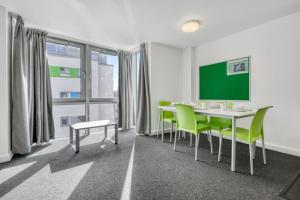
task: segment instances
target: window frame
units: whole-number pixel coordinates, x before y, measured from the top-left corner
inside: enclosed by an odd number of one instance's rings
[[[85,43],[77,42],[55,36],[47,36],[46,42],[58,44],[80,48],[80,76],[81,84],[80,88],[81,96],[80,98],[52,98],[53,106],[66,105],[85,105],[85,117],[88,122],[90,119],[90,104],[117,104],[117,109],[119,102],[119,97],[111,98],[92,98],[92,92],[91,83],[92,79],[91,74],[91,51],[99,51],[97,52],[113,55],[118,57],[118,51],[110,49],[92,45]],[[118,64],[118,77],[119,75],[119,66]],[[85,133],[90,133],[89,129]]]
[[[88,46],[87,51],[87,75],[88,79],[87,84],[87,96],[89,100],[89,102],[94,103],[119,103],[119,97],[107,98],[93,98],[92,95],[92,79],[91,72],[92,68],[91,59],[91,52],[94,51],[105,54],[116,56],[118,57],[118,53],[116,51],[105,49],[98,47],[92,46]],[[119,75],[119,63],[118,65],[118,77]]]
[[[50,37],[48,36],[46,40],[46,42],[62,45],[68,46],[75,47],[80,49],[80,94],[81,92],[80,98],[52,98],[53,103],[56,104],[72,103],[81,102],[81,103],[86,101],[86,67],[85,62],[86,64],[85,57],[85,53],[86,49],[85,45],[75,42],[70,41],[59,38]]]

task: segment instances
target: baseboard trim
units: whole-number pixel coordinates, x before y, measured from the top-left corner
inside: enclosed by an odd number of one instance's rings
[[[284,146],[283,146],[269,143],[265,143],[265,145],[267,149],[283,153],[295,156],[300,157],[300,150]],[[257,145],[261,147],[261,142],[259,141],[258,140]]]
[[[0,163],[2,163],[7,162],[11,160],[13,156],[13,153],[11,152],[8,154],[4,155],[0,155]]]
[[[269,143],[265,143],[266,150],[267,149],[275,151],[282,153],[283,153],[295,156],[300,157],[300,149],[296,149],[280,145]],[[153,130],[151,133],[151,135],[156,135],[158,131],[157,130]],[[218,137],[219,134],[217,132],[213,132],[212,130],[212,135]],[[261,147],[262,145],[261,141],[257,141],[257,146]],[[170,131],[170,129],[166,129],[165,128],[164,133],[169,133]],[[161,132],[158,133],[161,134]]]

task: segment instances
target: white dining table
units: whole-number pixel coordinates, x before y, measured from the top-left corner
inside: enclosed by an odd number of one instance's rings
[[[256,111],[256,110],[236,111],[232,110],[228,110],[214,109],[210,108],[206,109],[194,108],[195,113],[203,114],[209,116],[219,117],[231,119],[232,121],[232,142],[231,161],[231,171],[235,172],[236,168],[236,120],[242,118],[250,117],[255,115]],[[176,107],[174,106],[158,106],[159,110],[168,111],[170,111],[176,113]],[[162,116],[163,118],[163,113]]]

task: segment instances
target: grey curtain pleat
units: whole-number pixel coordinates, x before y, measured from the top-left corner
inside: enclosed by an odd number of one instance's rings
[[[32,29],[27,29],[28,65],[28,80],[29,108],[29,119],[30,129],[31,143],[35,143],[39,144],[44,142],[48,142],[49,140],[54,138],[54,126],[52,112],[52,97],[50,79],[48,67],[47,55],[46,48],[46,38],[47,34],[41,31]]]
[[[12,18],[12,45],[11,43],[12,51],[12,58],[11,62],[12,66],[11,77],[11,127],[12,152],[22,154],[31,152],[30,131],[29,124],[28,101],[28,85],[27,81],[28,75],[27,71],[27,67],[26,40],[26,32],[22,18],[20,16]]]
[[[121,51],[120,50],[118,54],[119,60],[119,117],[118,124],[119,122],[119,127],[124,130],[130,129],[132,124],[133,109],[133,105],[132,84],[132,56],[130,52]]]
[[[137,133],[142,134],[151,134],[151,108],[150,87],[149,77],[148,66],[148,58],[146,44],[141,44],[140,47],[140,64],[138,82],[137,106],[137,114],[136,129]]]
[[[48,68],[46,46],[46,33],[30,29],[26,31],[24,25],[22,18],[20,16],[16,17],[12,17],[12,39],[11,43],[12,49],[12,54],[11,93],[11,98],[12,102],[11,107],[11,121],[12,149],[13,153],[23,154],[31,152],[31,147],[32,143],[41,144],[39,143],[47,142],[54,137],[54,128],[52,112],[52,98],[50,80]]]

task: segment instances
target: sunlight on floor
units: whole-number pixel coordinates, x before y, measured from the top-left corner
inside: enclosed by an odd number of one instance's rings
[[[71,195],[73,191],[80,182],[90,168],[93,162],[91,162],[86,164],[63,170],[53,173],[51,173],[51,169],[49,164],[37,172],[31,177],[18,186],[10,192],[3,196],[3,199],[23,199],[23,200],[41,199],[45,200],[47,199],[51,200],[56,199],[67,199]],[[39,187],[35,187],[38,183]],[[50,194],[49,191],[54,191]]]
[[[130,158],[129,163],[127,170],[125,179],[124,183],[120,200],[130,200],[131,194],[132,179],[133,167],[134,154],[135,146],[135,140],[134,142]]]
[[[0,171],[0,175],[1,179],[0,180],[0,184],[4,183],[4,182],[13,177],[19,173],[23,171],[35,163],[37,162],[35,161],[33,162],[28,163],[15,166],[6,168],[1,170]]]

